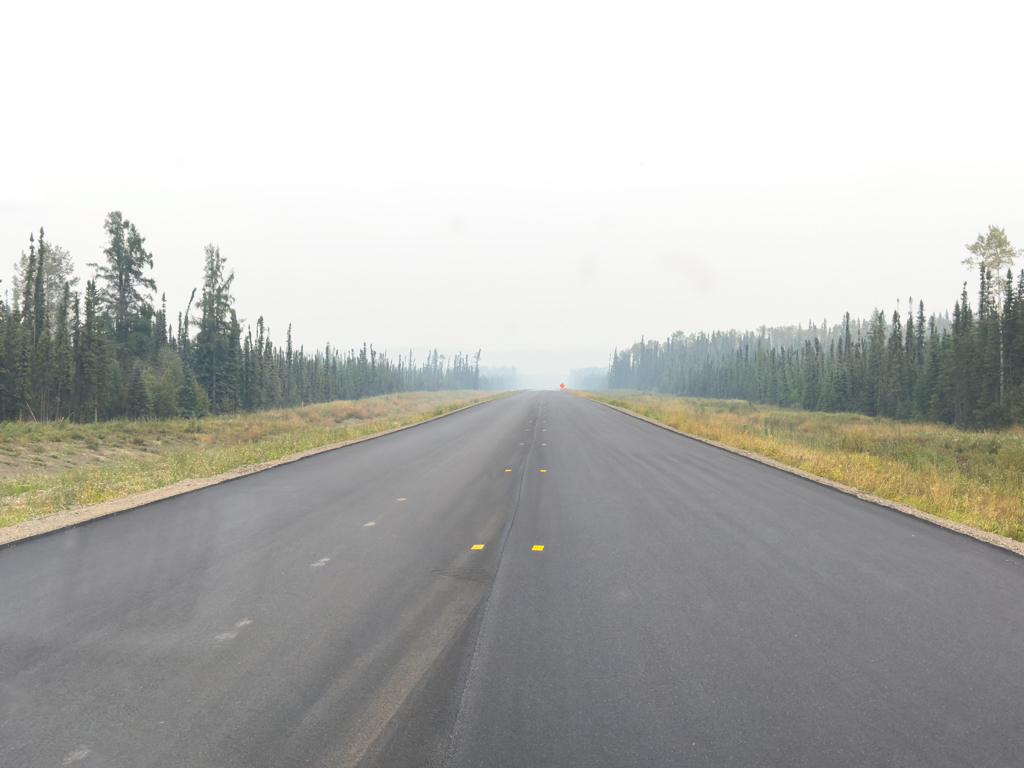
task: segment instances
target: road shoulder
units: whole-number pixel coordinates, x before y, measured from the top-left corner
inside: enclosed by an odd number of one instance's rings
[[[202,478],[189,478],[167,486],[79,507],[14,524],[0,529],[0,550],[43,536],[85,523],[126,512],[170,498],[261,472],[312,456],[422,425],[483,404],[496,399],[492,398],[467,405],[449,412],[391,429],[311,449],[254,465],[244,465],[220,474]]]
[[[594,402],[677,434],[744,457],[817,483],[828,486],[842,492],[872,503],[886,507],[921,519],[938,526],[1024,556],[1024,543],[954,521],[936,516],[912,506],[868,493],[856,488],[842,484],[783,463],[760,454],[679,430],[669,425],[625,408],[589,398],[583,397],[582,399]]]

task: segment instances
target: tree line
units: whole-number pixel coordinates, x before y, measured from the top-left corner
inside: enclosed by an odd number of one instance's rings
[[[809,323],[807,328],[762,328],[753,332],[676,333],[663,342],[643,340],[612,355],[606,382],[613,388],[628,388],[699,397],[727,398],[820,411],[847,411],[894,418],[940,421],[963,428],[982,429],[1024,423],[1024,269],[1014,284],[1013,260],[1023,252],[1013,248],[1003,230],[992,226],[971,245],[965,263],[978,271],[979,290],[973,307],[966,282],[951,315],[926,314],[923,302],[908,302],[905,317],[897,307],[890,316],[877,309],[868,320],[853,320],[847,312],[839,325]]]
[[[237,317],[232,290],[234,274],[215,245],[206,246],[202,285],[197,299],[195,289],[184,311],[178,313],[176,324],[168,317],[165,295],[155,306],[156,284],[151,275],[153,256],[134,223],[115,210],[103,222],[107,242],[102,261],[91,265],[95,275],[80,292],[69,253],[46,239],[44,230],[29,236],[29,248],[16,265],[12,289],[0,303],[0,420],[52,420],[95,421],[114,418],[186,417],[293,406],[406,391],[480,388],[479,352],[472,357],[460,354],[446,359],[435,350],[418,366],[411,354],[393,359],[369,346],[343,352],[330,346],[310,352],[293,346],[291,324],[283,346],[274,343],[262,315],[251,328]]]
[[[497,366],[499,367],[481,368],[480,373],[479,388],[484,390],[499,391],[514,390],[518,389],[518,374],[515,366]]]

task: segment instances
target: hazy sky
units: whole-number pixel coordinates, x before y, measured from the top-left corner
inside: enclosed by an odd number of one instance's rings
[[[262,313],[280,342],[288,321],[306,345],[475,348],[500,349],[603,349],[673,332],[839,319],[845,309],[861,316],[911,294],[932,309],[950,308],[965,277],[963,246],[991,224],[1004,227],[1018,246],[1024,245],[1024,4],[1017,2],[483,3],[54,3],[35,1],[5,6],[0,51],[0,276],[8,286],[13,263],[39,225],[80,264],[101,258],[103,216],[117,208],[138,225],[156,259],[155,276],[175,316],[200,280],[204,244],[214,242],[236,270],[237,310],[252,323]]]

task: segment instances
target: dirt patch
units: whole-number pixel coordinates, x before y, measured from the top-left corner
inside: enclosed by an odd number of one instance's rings
[[[177,449],[196,441],[191,436],[170,435],[163,439],[147,441],[140,444],[131,442],[113,443],[83,440],[54,442],[49,441],[27,444],[5,444],[0,450],[0,481],[16,479],[27,474],[51,476],[59,475],[69,470],[100,465],[117,458],[160,455],[165,452]]]

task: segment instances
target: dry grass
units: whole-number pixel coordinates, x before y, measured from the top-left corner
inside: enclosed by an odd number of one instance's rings
[[[184,479],[208,477],[239,467],[269,461],[310,449],[404,426],[505,394],[469,391],[407,393],[248,414],[231,415],[200,420],[120,421],[81,425],[64,422],[45,424],[0,423],[0,456],[20,470],[0,479],[0,527],[88,504],[170,485]]]
[[[577,392],[582,396],[623,407],[689,433],[768,456],[780,462],[884,498],[909,504],[932,514],[1024,542],[1024,428],[995,432],[964,432],[942,424],[893,421],[854,414],[830,414],[755,405],[743,401],[683,398],[628,391],[610,391],[597,393]]]

